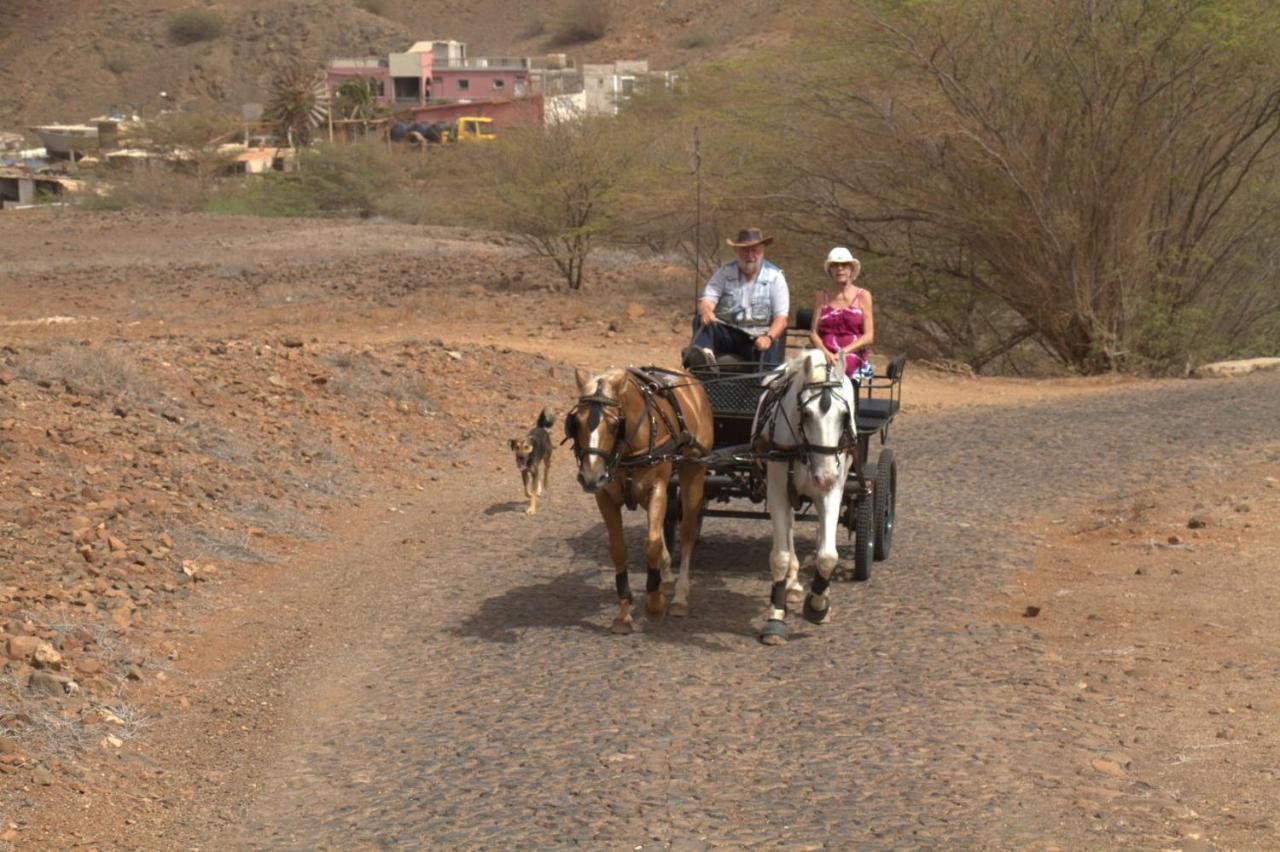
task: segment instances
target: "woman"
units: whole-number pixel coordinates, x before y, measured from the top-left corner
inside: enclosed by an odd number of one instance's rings
[[[810,338],[812,344],[823,351],[829,364],[834,365],[844,361],[846,374],[856,383],[873,378],[874,371],[869,359],[869,347],[874,338],[872,298],[869,292],[856,286],[855,282],[860,272],[860,263],[844,246],[831,249],[825,261],[825,269],[833,285],[832,291],[819,292],[813,315]]]

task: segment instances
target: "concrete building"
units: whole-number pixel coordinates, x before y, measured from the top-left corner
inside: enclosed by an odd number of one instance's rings
[[[587,114],[595,115],[599,114],[616,115],[621,105],[635,95],[651,91],[675,91],[684,77],[677,72],[667,71],[650,71],[647,60],[620,60],[609,64],[583,64],[582,69],[582,78]]]
[[[467,102],[521,98],[530,93],[529,59],[522,58],[468,57],[466,44],[460,41],[419,41],[403,52],[391,53],[387,57],[339,58],[329,61],[326,78],[333,90],[354,78],[369,81],[382,103],[393,110],[446,102]]]

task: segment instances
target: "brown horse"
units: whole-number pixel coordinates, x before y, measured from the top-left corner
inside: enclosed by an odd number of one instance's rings
[[[648,514],[648,530],[644,549],[647,566],[646,612],[659,616],[666,607],[665,593],[671,591],[671,559],[662,534],[668,499],[668,486],[674,466],[679,473],[681,564],[669,612],[673,616],[688,615],[691,559],[706,470],[694,460],[711,449],[713,421],[707,393],[698,380],[685,372],[629,367],[592,376],[578,369],[576,376],[581,398],[565,418],[566,439],[571,440],[578,463],[578,480],[584,490],[594,495],[609,535],[611,557],[614,564],[619,610],[611,631],[620,635],[632,632],[632,595],[629,587],[621,509],[643,506]]]

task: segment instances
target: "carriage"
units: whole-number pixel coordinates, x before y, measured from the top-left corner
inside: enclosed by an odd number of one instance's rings
[[[840,521],[854,541],[852,579],[865,581],[870,575],[872,562],[889,558],[896,516],[897,466],[889,439],[890,426],[900,407],[905,356],[900,355],[889,361],[884,372],[860,384],[855,415],[857,460],[844,485]],[[734,363],[721,360],[714,369],[694,370],[706,388],[714,419],[714,446],[701,462],[708,468],[704,486],[705,504],[698,523],[707,517],[766,519],[770,516],[762,505],[766,498],[766,474],[759,455],[751,445],[753,417],[765,389],[759,364],[751,362]],[[674,475],[669,483],[664,535],[669,546],[677,540],[679,520],[679,486]],[[799,310],[787,331],[786,348],[803,349],[811,323],[812,311]],[[808,499],[803,499],[796,513],[796,520],[816,521]],[[872,461],[872,444],[876,436],[879,445]]]

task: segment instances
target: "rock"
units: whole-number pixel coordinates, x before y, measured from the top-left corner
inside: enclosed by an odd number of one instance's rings
[[[43,786],[51,786],[54,782],[54,776],[46,767],[37,767],[32,773],[31,780],[36,784]]]
[[[37,649],[43,642],[36,636],[13,636],[8,639],[7,646],[7,652],[9,657],[16,660],[27,660],[33,657]]]
[[[101,673],[103,669],[101,662],[94,659],[82,658],[76,661],[76,670],[87,675],[92,675]]]
[[[626,310],[626,316],[632,320],[637,320],[644,317],[647,312],[644,306],[637,303],[628,303]]]
[[[1126,774],[1125,769],[1117,762],[1103,758],[1096,758],[1091,761],[1091,766],[1099,772],[1114,777],[1124,777]]]
[[[620,319],[616,319],[611,320],[608,326],[608,331],[618,333],[622,332],[625,327],[625,323]]]
[[[1028,605],[1023,612],[1023,617],[1030,618],[1035,618],[1040,614],[1041,610],[1040,606]]]
[[[295,337],[286,337],[281,339],[282,345],[287,348],[299,348],[303,347],[304,343],[302,339]]]
[[[449,358],[453,360],[462,360],[462,353],[458,351],[454,350],[448,350],[446,353]]]
[[[61,669],[63,662],[63,657],[52,645],[46,642],[43,642],[38,645],[33,654],[33,659],[37,667],[48,669]]]
[[[1187,527],[1190,529],[1201,529],[1208,526],[1208,520],[1201,516],[1192,516],[1187,523]]]
[[[284,378],[277,374],[270,374],[267,379],[268,383],[276,387],[287,388],[288,384]]]
[[[1268,370],[1280,368],[1280,357],[1257,358],[1217,362],[1199,366],[1190,372],[1192,376],[1198,378],[1221,378],[1238,376],[1261,370]]]
[[[75,681],[68,677],[53,674],[47,671],[37,670],[32,673],[28,683],[30,689],[60,698],[79,690],[79,686]]]

